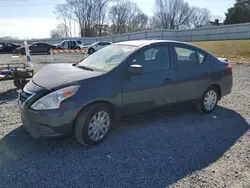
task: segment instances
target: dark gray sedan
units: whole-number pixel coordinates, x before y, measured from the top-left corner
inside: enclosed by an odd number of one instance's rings
[[[23,125],[34,138],[47,138],[60,136],[74,131],[75,138],[82,144],[89,145],[94,145],[102,142],[107,135],[112,126],[124,118],[155,110],[185,103],[192,104],[196,104],[198,111],[202,113],[209,113],[213,111],[221,98],[231,92],[232,84],[232,68],[228,63],[220,61],[216,57],[200,48],[184,43],[173,41],[163,41],[143,40],[139,41],[130,41],[113,44],[102,49],[91,55],[81,62],[77,64],[63,64],[49,65],[36,74],[20,94],[19,103]]]
[[[37,43],[33,43],[29,45],[29,49],[31,54],[38,53],[43,53],[50,54],[50,50],[52,49],[56,49],[57,47],[54,45],[47,43],[43,42],[39,42]],[[19,53],[23,55],[25,55],[26,54],[25,49],[25,47],[23,46],[16,49],[17,53]]]

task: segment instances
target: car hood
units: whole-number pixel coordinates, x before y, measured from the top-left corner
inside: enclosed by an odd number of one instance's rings
[[[32,79],[35,84],[39,86],[47,89],[51,89],[74,83],[78,81],[84,80],[102,75],[104,73],[100,72],[88,71],[74,66],[71,64],[65,64],[62,63],[54,65],[49,65],[45,67],[40,71],[34,75]]]

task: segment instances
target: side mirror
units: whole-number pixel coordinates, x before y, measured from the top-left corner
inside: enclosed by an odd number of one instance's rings
[[[130,65],[128,69],[128,72],[132,75],[142,75],[143,74],[143,70],[142,66],[137,64],[132,64],[134,65]]]

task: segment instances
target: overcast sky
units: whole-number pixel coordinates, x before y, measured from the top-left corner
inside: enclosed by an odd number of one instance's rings
[[[56,27],[58,23],[55,16],[53,12],[56,4],[65,2],[62,0],[5,0],[0,0],[0,37],[7,36],[17,37],[22,38],[44,38],[49,37],[50,30]],[[209,9],[214,16],[223,18],[225,17],[225,13],[227,9],[233,6],[235,0],[186,0],[190,5],[194,6],[205,7]],[[152,16],[154,5],[154,0],[134,0],[145,13]]]

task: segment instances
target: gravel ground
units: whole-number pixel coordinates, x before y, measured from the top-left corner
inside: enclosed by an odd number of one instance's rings
[[[200,115],[191,107],[180,108],[124,122],[111,132],[108,138],[100,145],[91,148],[87,148],[80,145],[72,138],[67,138],[49,141],[32,139],[22,128],[16,100],[18,94],[11,81],[0,82],[0,187],[76,187],[105,187],[109,188],[130,187],[219,187],[240,187],[245,188],[250,187],[250,133],[249,129],[250,117],[250,64],[233,65],[234,75],[234,85],[232,93],[223,99],[214,113],[207,115]],[[32,56],[35,69],[39,70],[51,60],[49,56],[42,55],[38,56]],[[55,57],[55,62],[70,62],[79,61],[83,56],[60,55]],[[10,55],[0,55],[0,63],[14,61]]]

